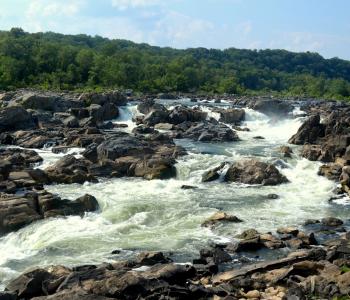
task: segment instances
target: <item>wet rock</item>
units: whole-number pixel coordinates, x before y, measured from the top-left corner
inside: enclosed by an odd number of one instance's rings
[[[249,106],[252,108],[258,111],[270,116],[275,116],[279,117],[288,115],[289,113],[293,111],[293,107],[290,102],[282,100],[266,99],[262,99],[256,101]]]
[[[19,106],[12,106],[8,107],[2,108],[0,110],[0,132],[7,131],[5,130],[27,129],[35,128],[36,126],[35,122],[30,113],[29,113],[23,108]]]
[[[136,127],[132,130],[132,133],[137,134],[150,134],[155,132],[154,128],[153,127],[149,127],[144,125],[140,125]]]
[[[288,180],[285,176],[280,173],[276,167],[270,164],[263,162],[255,160],[245,160],[245,161],[234,163],[228,170],[225,177],[225,181],[230,182],[238,182],[246,184],[254,184],[271,185],[275,185],[288,182]]]
[[[72,155],[66,155],[56,162],[54,165],[47,168],[45,170],[50,180],[51,181],[57,183],[64,183],[68,184],[75,183],[79,183],[81,184],[87,181],[94,182],[98,180],[90,174],[89,175],[88,167],[91,163],[83,159],[77,159]]]
[[[293,152],[291,148],[288,146],[282,146],[279,148],[279,152],[284,156],[282,157],[289,158],[291,157]]]
[[[123,106],[127,104],[127,98],[118,91],[110,91],[112,92],[98,93],[84,93],[80,95],[78,100],[84,102],[86,106],[88,106],[92,104],[97,104],[102,106],[107,103],[111,103],[117,106]]]
[[[225,142],[238,141],[239,139],[237,133],[230,128],[224,124],[220,124],[206,121],[207,122],[195,123],[191,124],[189,128],[182,133],[182,137],[204,142]]]
[[[248,229],[244,231],[241,234],[237,235],[237,238],[242,239],[252,239],[259,236],[260,235],[258,231],[254,229]]]
[[[23,274],[9,283],[6,287],[6,291],[7,290],[16,294],[17,294],[20,299],[24,298],[25,299],[30,299],[36,296],[40,296],[44,295],[44,291],[42,290],[42,286],[45,281],[52,279],[51,274],[47,271],[43,269],[36,269],[36,270]]]
[[[169,158],[156,158],[137,162],[134,169],[134,176],[138,177],[142,177],[149,180],[156,179],[168,179],[176,176],[176,169],[174,166],[176,160]]]
[[[169,111],[163,106],[159,105],[155,108],[151,108],[153,109],[143,118],[143,123],[147,125],[148,126],[154,126],[159,123],[168,123],[168,119]]]
[[[0,292],[0,300],[17,300],[18,298],[17,299],[17,294],[8,292]]]
[[[228,222],[233,223],[238,223],[243,222],[242,220],[235,216],[227,214],[227,213],[220,211],[218,212],[217,212],[208,219],[203,223],[202,224],[203,227],[211,227],[216,225],[219,223],[224,223]]]
[[[226,163],[221,163],[220,165],[210,170],[205,172],[202,176],[202,182],[209,182],[217,180],[220,176],[220,172],[223,170],[226,165]]]
[[[327,226],[334,227],[340,226],[343,225],[343,221],[337,218],[331,217],[326,217],[328,218],[323,218],[321,221],[322,224]]]
[[[269,199],[278,199],[279,197],[279,195],[275,194],[268,194],[266,197]]]
[[[285,234],[290,235],[297,236],[299,232],[298,228],[294,227],[282,227],[277,229],[277,233],[281,234]]]
[[[330,163],[326,165],[322,165],[319,169],[318,175],[324,176],[329,179],[332,180],[339,180],[340,176],[342,172],[342,168],[343,166],[336,163]]]
[[[79,127],[79,122],[77,118],[73,116],[71,116],[64,119],[63,123],[66,127],[71,128],[75,128]]]
[[[207,116],[207,113],[202,111],[199,109],[193,109],[182,106],[176,106],[175,108],[170,111],[168,118],[169,123],[176,125],[185,122],[197,122],[206,120]]]
[[[324,136],[325,134],[325,127],[324,125],[320,123],[320,115],[314,115],[309,118],[299,129],[297,133],[290,138],[289,143],[293,144],[302,145],[307,143],[312,144],[316,142],[319,138]]]
[[[118,117],[119,116],[119,112],[118,107],[114,104],[110,103],[106,103],[102,105],[103,106],[96,104],[92,104],[87,108],[89,112],[90,117],[91,117],[93,122],[98,124],[108,120],[114,119]]]
[[[183,185],[182,184],[181,189],[186,190],[191,190],[196,189],[199,187],[187,185]]]
[[[174,127],[174,125],[169,123],[159,123],[157,124],[153,127],[157,130],[172,130]]]
[[[2,234],[17,230],[29,224],[42,218],[42,217],[38,211],[38,206],[37,197],[31,195],[31,194],[26,197],[2,194],[0,197],[0,232]]]
[[[168,263],[172,261],[168,258],[166,258],[162,252],[143,252],[139,254],[136,259],[136,263],[141,265],[144,266],[151,266],[159,263],[162,264]]]
[[[254,136],[253,139],[260,140],[264,140],[265,138],[261,136]]]
[[[245,110],[243,109],[221,109],[223,110],[219,110],[220,116],[220,117],[219,121],[221,122],[233,124],[238,124],[245,120]]]

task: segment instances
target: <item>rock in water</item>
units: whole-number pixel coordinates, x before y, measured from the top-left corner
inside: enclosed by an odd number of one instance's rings
[[[293,135],[289,141],[289,143],[293,144],[302,145],[306,143],[310,143],[311,144],[316,142],[319,137],[323,137],[325,133],[325,127],[324,125],[320,123],[320,115],[315,115],[313,116],[312,116],[305,122],[303,124],[295,135]]]
[[[22,129],[30,129],[36,127],[36,126],[31,114],[21,107],[19,106],[10,106],[12,107],[8,107],[0,109],[0,132],[7,130]]]
[[[277,168],[271,164],[270,164],[253,159],[235,163],[228,170],[225,177],[225,181],[230,182],[237,182],[247,184],[275,185],[288,182],[287,178],[279,172]]]

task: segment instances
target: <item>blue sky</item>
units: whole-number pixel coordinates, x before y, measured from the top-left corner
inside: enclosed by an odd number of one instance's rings
[[[182,48],[192,47],[223,48],[233,47],[254,49],[279,48],[295,51],[311,51],[320,53],[327,58],[338,57],[350,60],[350,0],[344,0],[97,0],[0,0],[0,30],[6,30],[12,27],[21,27],[28,32],[49,31],[74,34],[83,33],[107,37],[127,39],[137,42],[145,42],[155,45]]]

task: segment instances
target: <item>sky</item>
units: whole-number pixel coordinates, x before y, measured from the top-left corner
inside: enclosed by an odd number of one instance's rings
[[[145,42],[153,45],[179,48],[200,47],[225,49],[230,47],[254,49],[283,49],[299,52],[307,51],[318,52],[326,58],[337,57],[350,60],[350,0],[0,0],[0,30],[7,30],[13,27],[20,27],[29,32],[50,31],[68,34],[77,34],[82,33],[112,38],[131,40],[135,42]]]

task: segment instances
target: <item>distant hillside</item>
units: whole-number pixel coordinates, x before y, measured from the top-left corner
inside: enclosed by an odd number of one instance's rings
[[[63,35],[50,32],[30,34],[18,28],[14,28],[10,31],[0,31],[0,89],[11,89],[19,87],[34,87],[58,89],[83,89],[126,88],[144,92],[166,92],[170,91],[247,94],[270,94],[320,97],[338,99],[350,99],[350,62],[336,58],[326,59],[316,53],[295,53],[282,50],[242,50],[233,48],[222,50],[199,48],[183,50],[150,46],[146,44],[138,44],[124,40],[111,40],[97,36],[93,37],[85,35]]]

